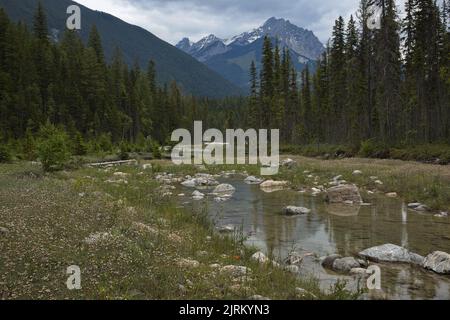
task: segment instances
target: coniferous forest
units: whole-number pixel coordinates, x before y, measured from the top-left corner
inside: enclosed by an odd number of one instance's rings
[[[258,78],[253,64],[251,72],[252,90],[249,103],[251,124],[255,126],[282,128],[284,142],[294,144],[323,143],[341,144],[357,146],[370,139],[375,143],[386,145],[402,145],[444,142],[450,142],[450,101],[449,97],[450,79],[450,35],[448,27],[449,1],[444,1],[440,7],[432,0],[408,0],[406,4],[406,14],[404,19],[400,19],[393,0],[377,1],[382,8],[381,29],[372,31],[368,26],[370,0],[362,0],[356,16],[351,16],[347,23],[341,16],[336,21],[326,51],[318,62],[316,71],[304,70],[299,78],[291,67],[289,55],[266,38],[264,47],[263,70]]]
[[[354,150],[367,149],[366,156],[372,156],[381,149],[392,146],[399,147],[421,144],[448,144],[450,140],[450,37],[448,22],[450,2],[446,0],[439,4],[433,0],[407,0],[404,18],[399,17],[394,0],[375,0],[382,9],[381,29],[371,30],[368,25],[372,0],[361,0],[359,10],[346,22],[341,16],[336,20],[330,40],[324,53],[313,70],[306,68],[300,75],[295,72],[288,49],[278,47],[277,40],[265,37],[261,70],[257,70],[253,62],[249,70],[251,91],[248,97],[233,97],[218,100],[191,96],[182,92],[175,82],[161,85],[157,83],[154,62],[150,60],[145,71],[137,63],[130,67],[124,62],[119,47],[110,63],[106,61],[102,47],[102,39],[94,26],[91,31],[89,39],[85,45],[76,32],[67,30],[61,40],[55,43],[49,39],[45,10],[41,5],[36,11],[32,28],[11,22],[0,8],[0,138],[19,154],[34,154],[30,150],[33,138],[43,126],[51,124],[63,130],[75,145],[84,144],[93,151],[124,142],[141,146],[167,143],[173,130],[177,128],[192,128],[194,120],[203,120],[205,126],[212,128],[280,128],[282,144],[291,146],[328,144],[347,146]]]

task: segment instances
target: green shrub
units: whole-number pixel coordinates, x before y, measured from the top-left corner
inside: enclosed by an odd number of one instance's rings
[[[12,160],[12,156],[10,150],[8,146],[4,144],[0,144],[0,163],[7,163],[11,161]]]
[[[152,148],[152,152],[153,158],[157,159],[161,159],[162,157],[161,149],[159,144],[155,142],[154,144],[153,142]]]
[[[83,156],[87,154],[88,148],[88,147],[84,141],[83,136],[80,134],[82,133],[77,132],[74,137],[73,140],[72,149],[73,147],[73,154],[79,156]]]
[[[22,144],[22,154],[24,159],[31,161],[36,160],[38,156],[37,151],[36,140],[31,129],[27,128]]]
[[[379,142],[374,139],[371,139],[361,142],[361,146],[359,152],[360,155],[364,157],[375,158],[382,158],[382,159],[391,157],[390,156],[390,149],[383,144]]]
[[[70,142],[68,137],[65,131],[61,130],[50,124],[46,124],[45,126],[41,127],[39,136],[40,136],[38,143],[38,155],[41,162],[43,166],[44,171],[53,171],[62,169],[67,161],[70,159]]]
[[[112,151],[113,147],[113,145],[111,139],[111,135],[109,134],[101,134],[98,138],[98,145],[102,152],[108,152]]]
[[[128,160],[129,158],[130,147],[128,143],[126,141],[122,141],[119,146],[119,151],[118,156],[120,160]]]

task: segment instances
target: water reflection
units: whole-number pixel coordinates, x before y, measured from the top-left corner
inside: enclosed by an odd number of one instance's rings
[[[313,252],[320,256],[336,253],[346,256],[356,255],[360,251],[373,246],[389,243],[401,245],[416,253],[424,255],[437,250],[450,252],[450,218],[437,218],[429,214],[421,214],[408,211],[407,206],[396,199],[384,198],[363,199],[373,204],[369,206],[328,205],[319,197],[315,198],[290,190],[286,190],[269,193],[262,192],[258,186],[244,184],[241,177],[226,180],[237,188],[231,200],[219,204],[211,202],[208,208],[210,216],[218,216],[220,224],[242,225],[244,232],[249,235],[248,243],[256,246],[283,259],[293,249],[302,252]],[[382,264],[382,289],[391,299],[450,299],[450,277],[437,275],[419,268],[406,265]],[[320,279],[324,289],[340,277],[323,269],[316,259],[305,259],[301,269],[302,274],[312,274]],[[282,208],[288,205],[302,206],[312,209],[311,214],[294,217],[285,217],[280,214]],[[345,277],[349,281],[352,277]]]

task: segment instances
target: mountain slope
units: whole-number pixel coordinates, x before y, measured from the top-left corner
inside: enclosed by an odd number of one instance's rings
[[[167,83],[175,79],[185,93],[201,96],[220,97],[231,95],[236,95],[242,93],[239,89],[221,76],[189,55],[167,43],[142,28],[127,23],[109,14],[92,10],[69,0],[41,0],[46,11],[50,35],[57,39],[64,31],[67,16],[66,11],[68,6],[75,4],[81,8],[81,14],[82,28],[80,32],[82,39],[86,41],[91,27],[95,24],[102,38],[103,45],[107,58],[110,59],[116,47],[121,47],[126,63],[133,64],[136,60],[144,68],[150,59],[155,60],[158,76],[158,80],[162,83]],[[39,0],[0,0],[0,6],[4,8],[11,19],[15,21],[23,21],[30,25],[33,20],[33,16]]]
[[[265,35],[270,36],[274,44],[278,41],[279,46],[289,48],[290,53],[297,71],[301,71],[308,65],[314,68],[315,62],[324,50],[324,46],[311,31],[295,26],[287,20],[282,19],[270,18],[260,27],[249,32],[245,32],[228,40],[220,39],[212,35],[207,36],[196,43],[192,43],[188,38],[185,38],[177,44],[177,47],[205,64],[239,87],[247,88],[249,80],[249,69],[252,59],[257,65],[257,69],[259,69],[259,61],[261,60],[263,39]]]

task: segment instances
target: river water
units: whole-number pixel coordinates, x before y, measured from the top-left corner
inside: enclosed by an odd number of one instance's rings
[[[229,183],[237,189],[229,201],[216,203],[211,196],[206,198],[208,214],[220,226],[229,224],[242,228],[247,238],[247,244],[256,246],[264,252],[283,259],[293,250],[301,254],[313,254],[318,257],[336,253],[345,256],[356,256],[358,252],[370,247],[388,243],[404,246],[411,251],[424,256],[434,251],[450,252],[450,218],[437,218],[430,214],[423,214],[408,210],[401,200],[377,196],[362,196],[371,206],[327,205],[321,197],[315,197],[292,190],[285,190],[268,193],[264,192],[256,185],[246,185],[240,175],[226,179],[218,179],[222,183]],[[404,264],[378,264],[381,269],[382,295],[389,299],[450,299],[450,276],[438,275],[420,268]],[[339,279],[346,280],[350,288],[355,287],[357,282],[356,277],[339,275],[323,268],[317,258],[310,256],[304,259],[300,267],[300,275],[311,275],[320,280],[321,287],[326,290]],[[307,207],[313,210],[310,214],[292,217],[287,217],[280,214],[282,208],[288,205]],[[182,192],[189,196],[193,189],[183,188]],[[195,206],[206,205],[201,202],[194,202]]]

